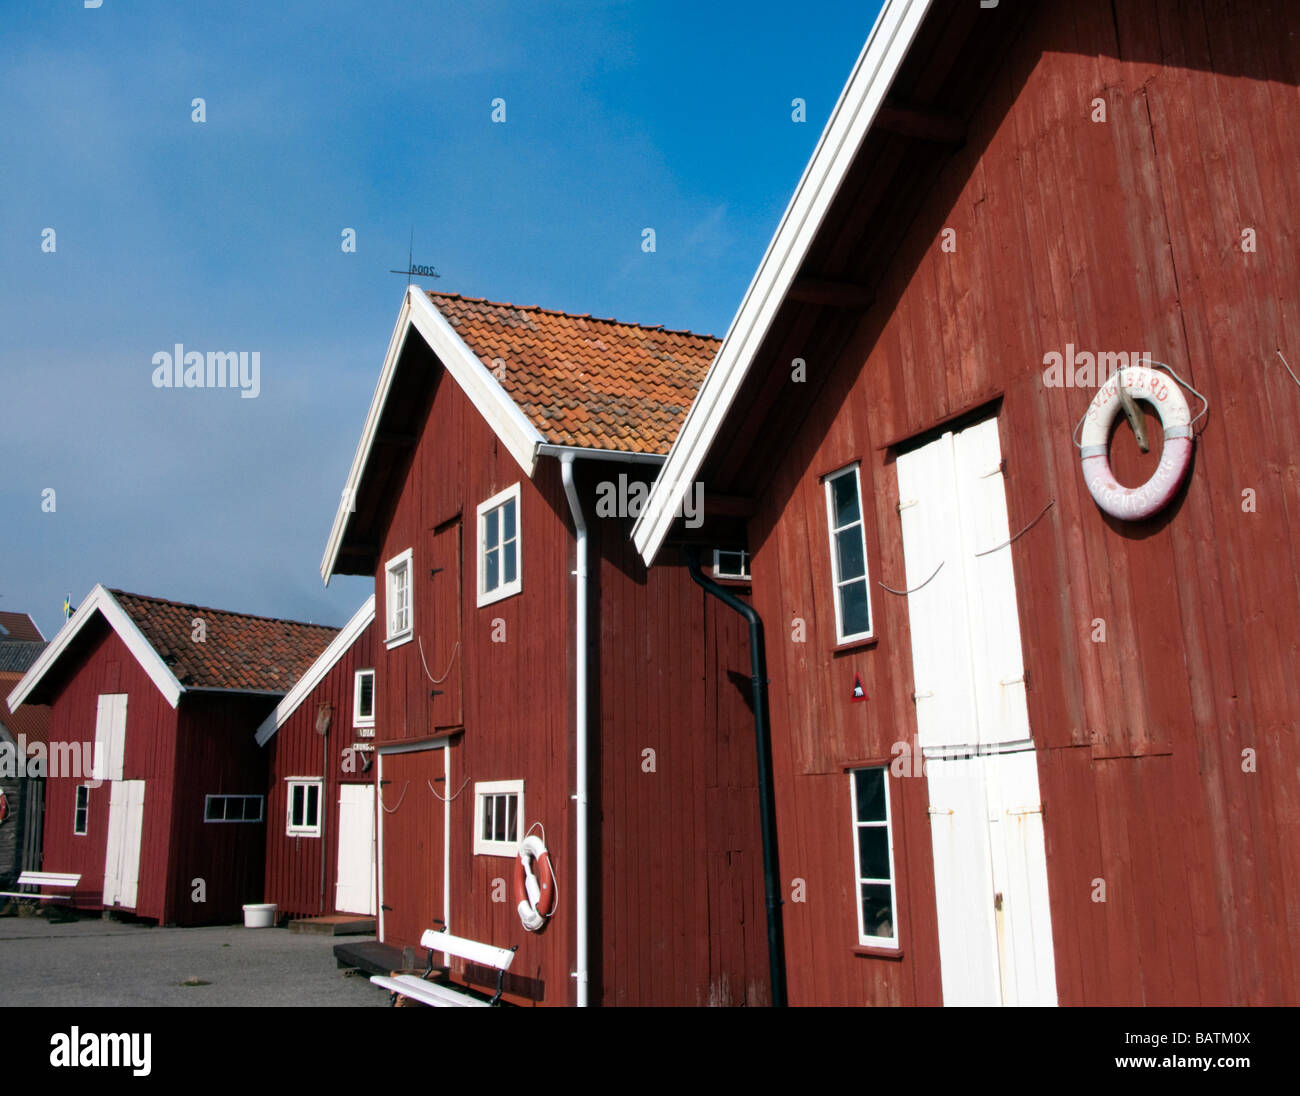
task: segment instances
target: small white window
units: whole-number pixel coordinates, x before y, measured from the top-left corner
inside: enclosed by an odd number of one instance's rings
[[[524,804],[524,780],[475,783],[474,855],[517,856],[522,835]]]
[[[209,823],[238,822],[261,822],[263,818],[263,810],[264,798],[259,795],[207,795],[205,801],[204,821]]]
[[[322,782],[320,778],[288,778],[287,828],[286,833],[291,836],[319,837],[321,833],[321,802]]]
[[[74,824],[74,834],[79,836],[86,835],[88,831],[89,791],[88,785],[77,785],[75,793]]]
[[[713,555],[713,573],[715,578],[746,580],[751,578],[749,567],[749,553],[744,550],[715,549]]]
[[[856,769],[850,773],[853,822],[854,859],[856,883],[855,890],[860,944],[874,947],[897,948],[899,940],[889,791],[886,767]]]
[[[361,737],[371,737],[374,733],[375,716],[374,697],[374,669],[364,669],[356,671],[354,679],[353,727],[357,729]]]
[[[386,563],[386,616],[387,622],[386,645],[391,647],[410,641],[413,635],[412,578],[412,550],[408,549]]]
[[[477,605],[482,606],[521,592],[520,518],[520,484],[516,483],[478,506],[478,588]]]
[[[837,639],[839,643],[871,637],[872,630],[869,583],[858,466],[856,463],[827,477],[825,483]]]

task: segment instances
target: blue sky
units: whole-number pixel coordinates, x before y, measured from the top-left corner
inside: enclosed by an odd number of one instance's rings
[[[31,612],[48,637],[60,627],[63,594],[78,602],[95,583],[223,608],[341,625],[370,590],[364,577],[321,583],[318,565],[404,291],[403,266],[413,230],[416,262],[436,266],[441,290],[723,335],[875,18],[879,3],[217,3],[5,1],[0,51],[0,490],[0,610]],[[234,390],[155,389],[152,356],[179,343],[192,350],[260,352],[261,394],[249,400]],[[790,120],[794,97],[807,100],[807,123]],[[342,229],[356,229],[356,254],[341,251]],[[641,251],[642,228],[655,228],[657,252]],[[505,99],[506,123],[491,122],[493,99]],[[193,98],[205,99],[206,122],[191,121]],[[43,229],[54,228],[55,252],[42,251]]]

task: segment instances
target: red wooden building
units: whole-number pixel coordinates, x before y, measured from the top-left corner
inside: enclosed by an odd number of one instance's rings
[[[375,723],[373,622],[375,601],[371,595],[257,729],[255,737],[268,756],[265,902],[278,904],[278,914],[303,917],[337,913],[376,914],[374,733]]]
[[[716,348],[716,340],[689,334],[411,289],[406,295],[322,564],[322,575],[372,574],[376,600],[375,671],[381,940],[412,947],[430,927],[519,951],[505,985],[516,1003],[637,1004],[764,1003],[769,994],[748,664],[742,621],[696,587],[675,555],[647,574],[626,539],[631,519]],[[528,832],[545,838],[558,878],[558,907],[541,933],[524,931],[514,891],[517,850]]]
[[[162,923],[193,924],[239,920],[243,903],[260,901],[263,887],[266,758],[250,733],[336,634],[337,629],[233,613],[96,587],[11,692],[8,703],[51,705],[43,871],[81,875],[73,903],[81,908],[114,908]]]
[[[45,640],[29,615],[21,612],[0,612],[0,890],[12,890],[22,872],[40,870],[44,803],[44,762],[48,747],[49,710],[46,706],[28,705],[12,711],[5,698],[44,649]]]
[[[1000,3],[887,2],[636,526],[635,543],[649,561],[691,535],[751,551],[754,605],[766,621],[782,874],[803,886],[785,908],[791,1003],[1295,1004],[1300,998],[1300,816],[1296,798],[1300,522],[1300,381],[1300,261],[1293,234],[1300,219],[1300,42],[1286,4]],[[702,529],[686,531],[672,513],[681,484],[696,482],[750,506],[743,519],[710,510]],[[1107,462],[1130,488],[1158,475],[1154,492],[1090,491],[1080,464]],[[1115,367],[1151,440],[1144,456],[1122,414],[1112,438],[1103,429],[1119,402]],[[1188,429],[1170,410],[1186,390],[1155,362],[1166,363],[1209,401]],[[1072,433],[1093,404],[1099,442],[1079,453]]]

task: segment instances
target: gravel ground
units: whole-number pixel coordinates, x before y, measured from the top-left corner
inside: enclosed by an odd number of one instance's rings
[[[365,975],[348,976],[336,967],[332,949],[339,938],[291,933],[286,929],[249,930],[239,926],[188,928],[158,928],[90,918],[59,924],[35,917],[0,917],[0,1006],[387,1006],[388,994],[369,983]],[[186,987],[179,984],[195,977],[210,984]]]

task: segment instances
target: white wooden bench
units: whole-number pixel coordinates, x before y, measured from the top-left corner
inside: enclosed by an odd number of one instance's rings
[[[17,886],[52,887],[74,889],[79,883],[82,876],[78,873],[22,872],[17,879]],[[70,895],[44,895],[37,893],[0,891],[0,896],[46,900],[67,900]]]
[[[388,977],[372,976],[370,982],[392,992],[391,1002],[395,1005],[399,996],[413,999],[433,1007],[489,1007],[498,1003],[502,993],[504,975],[513,961],[516,947],[503,948],[452,935],[444,931],[428,930],[421,936],[421,946],[429,949],[428,964],[423,975],[395,973]],[[432,977],[447,979],[450,973],[445,967],[435,972],[433,956],[435,952],[446,953],[494,968],[497,972],[496,993],[490,998],[474,994],[466,987],[460,987],[444,981],[430,981]]]

